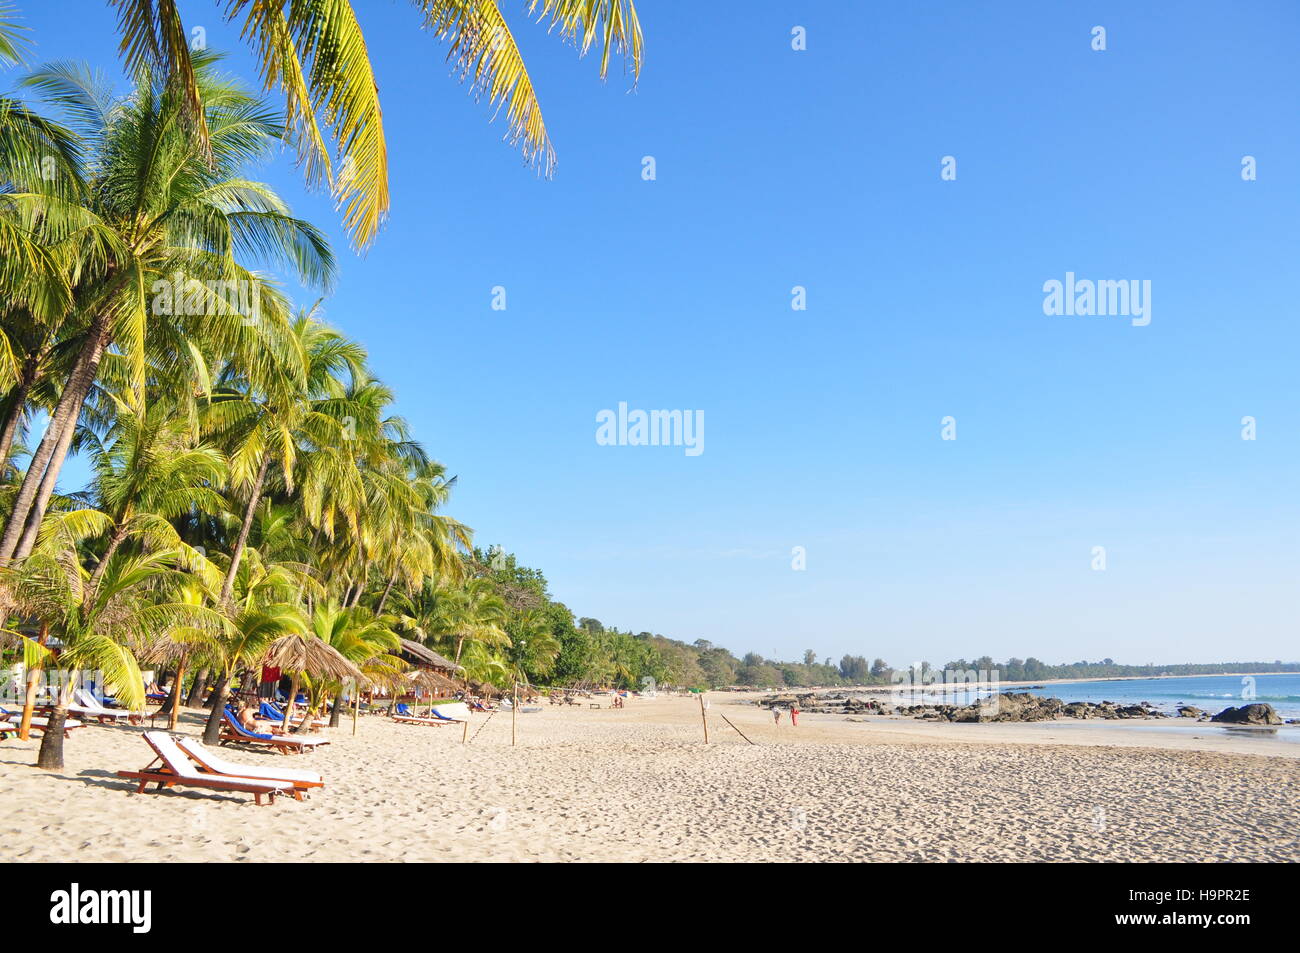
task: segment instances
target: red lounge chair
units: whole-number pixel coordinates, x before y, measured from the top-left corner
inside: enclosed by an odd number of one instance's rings
[[[148,784],[157,783],[157,792],[169,786],[182,785],[220,791],[234,791],[254,794],[256,803],[260,805],[264,794],[272,804],[276,794],[294,794],[294,786],[291,782],[204,774],[200,772],[170,736],[163,732],[149,731],[142,736],[156,754],[155,760],[139,771],[119,771],[117,776],[140,782],[136,793],[145,793]]]

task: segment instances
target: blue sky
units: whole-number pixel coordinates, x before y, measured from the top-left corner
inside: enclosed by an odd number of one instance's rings
[[[635,92],[615,70],[602,86],[596,64],[514,16],[560,161],[553,181],[537,178],[448,74],[442,49],[400,0],[361,0],[357,6],[379,74],[390,153],[393,211],[386,231],[364,259],[349,252],[328,199],[304,193],[289,156],[261,173],[337,239],[342,281],[325,303],[327,319],[364,342],[420,438],[461,480],[450,512],[546,573],[557,599],[608,624],[778,656],[864,654],[898,664],[984,654],[1149,661],[1295,658],[1300,405],[1295,379],[1300,197],[1298,6],[1186,3],[1162,12],[1121,3],[841,4],[802,2],[641,3],[647,63]],[[43,59],[76,57],[116,70],[114,19],[105,2],[18,2]],[[596,444],[596,412],[618,406],[704,410],[706,451]],[[1043,314],[1044,281],[1079,278],[1150,280],[1152,322]],[[251,82],[255,74],[213,0],[186,0],[181,9]],[[957,180],[940,180],[941,156],[956,157]],[[808,310],[791,310],[792,286],[807,288]],[[1257,159],[1258,180],[1241,180],[1244,155]],[[807,28],[807,50],[791,50],[793,26]],[[490,309],[495,285],[506,287],[507,311]],[[1245,415],[1257,418],[1257,440],[1240,439]],[[956,418],[957,440],[940,439],[943,417]],[[1106,27],[1106,51],[1091,49],[1093,26]],[[641,179],[644,155],[656,159],[657,180]],[[794,546],[806,548],[807,569],[790,568]],[[1106,570],[1091,568],[1096,546],[1105,547]]]

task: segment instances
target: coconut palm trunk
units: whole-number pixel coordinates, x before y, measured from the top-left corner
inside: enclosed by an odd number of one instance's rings
[[[19,729],[19,739],[25,741],[30,738],[30,730],[38,687],[41,675],[41,669],[33,667],[27,674],[24,704]]]
[[[298,687],[298,674],[294,672],[291,676],[290,691],[284,709],[282,727],[283,733],[288,733],[293,708],[296,698]]]
[[[15,436],[25,408],[27,396],[36,379],[39,363],[42,355],[32,354],[25,360],[19,381],[9,396],[12,404],[11,409],[0,429],[0,472],[2,472],[9,459]]]
[[[174,678],[171,691],[168,698],[160,710],[168,712],[168,730],[174,730],[178,720],[181,698],[182,682],[187,660],[187,653],[180,656]]]
[[[71,701],[72,686],[75,680],[69,678],[61,691],[58,699],[48,718],[38,753],[37,767],[46,770],[60,770],[64,769],[63,746],[65,727]]]
[[[29,553],[72,439],[82,405],[96,377],[109,335],[108,315],[100,315],[93,321],[84,345],[49,423],[45,434],[29,466],[16,498],[3,534],[0,538],[0,567],[15,558],[21,558]]]
[[[38,687],[42,671],[40,664],[31,667],[27,673],[24,703],[19,729],[19,739],[25,741],[30,739],[30,730]],[[42,622],[39,638],[39,644],[44,646],[48,640],[49,625]]]
[[[396,581],[396,576],[390,576],[375,611],[375,615],[381,615],[387,600]]]
[[[249,535],[269,467],[269,455],[264,455],[252,487],[239,534],[232,550],[230,563],[221,590],[220,601],[225,604],[229,599],[243,554],[246,548]]]
[[[345,690],[341,688],[337,693],[334,699],[329,723],[329,727],[335,728],[340,726],[342,709],[344,704]]]
[[[213,701],[203,736],[204,744],[217,745],[220,739],[220,730],[225,704],[225,695],[232,676],[223,673],[216,683],[213,693]]]
[[[209,675],[209,670],[206,666],[197,671],[189,692],[186,696],[184,702],[185,707],[197,707],[201,704]]]
[[[112,557],[125,540],[129,531],[128,520],[124,519],[114,528],[107,547],[91,576],[88,585],[88,591],[93,592],[97,587]]]

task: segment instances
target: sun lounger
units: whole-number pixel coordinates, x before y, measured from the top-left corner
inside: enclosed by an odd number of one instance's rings
[[[279,722],[284,722],[284,715],[283,711],[272,703],[264,701],[259,707],[259,717],[265,720]],[[318,718],[312,719],[311,726],[315,728],[325,727],[328,721]]]
[[[313,750],[320,744],[328,744],[329,740],[268,734],[251,731],[241,724],[238,718],[227,706],[223,711],[223,720],[220,740],[222,744],[233,743],[259,744],[273,747],[284,753],[300,753]]]
[[[434,726],[441,727],[449,723],[449,720],[444,719],[419,717],[412,715],[404,716],[394,715],[392,719],[395,723],[412,724],[424,726]]]
[[[111,709],[101,705],[87,689],[74,690],[73,697],[76,703],[68,707],[69,711],[75,713],[80,717],[88,720],[93,718],[101,723],[109,722],[116,723],[125,720],[132,722],[144,720],[141,714],[121,709]]]
[[[256,780],[283,781],[289,782],[293,787],[292,795],[298,800],[303,800],[303,793],[309,789],[323,787],[322,775],[311,771],[288,768],[262,767],[235,764],[226,760],[219,754],[205,747],[197,739],[177,738],[175,743],[201,770],[214,775],[228,777],[251,778]]]
[[[201,772],[170,736],[163,732],[149,731],[142,736],[156,754],[154,761],[139,771],[118,771],[118,777],[140,781],[136,793],[145,793],[148,784],[157,783],[156,792],[175,784],[221,791],[236,791],[254,794],[256,803],[260,805],[265,795],[272,804],[276,794],[294,794],[294,785],[290,781],[259,779],[247,777],[206,774]]]
[[[14,712],[0,707],[0,716],[13,723],[16,731],[21,721],[21,711]],[[43,733],[48,723],[48,718],[41,716],[33,716],[30,723],[31,730]],[[84,726],[82,722],[69,717],[65,719],[64,728],[64,738],[70,737],[70,731]]]

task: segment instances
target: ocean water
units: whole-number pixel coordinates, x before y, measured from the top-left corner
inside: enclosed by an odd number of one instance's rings
[[[1225,707],[1234,707],[1256,702],[1268,702],[1282,718],[1300,718],[1300,674],[1267,674],[1254,676],[1217,676],[1150,679],[1130,679],[1052,684],[1041,687],[1003,689],[1011,691],[1028,691],[1036,695],[1059,698],[1067,703],[1078,701],[1092,702],[1111,701],[1121,705],[1148,702],[1157,709],[1173,714],[1180,705],[1192,705],[1215,715]]]
[[[1214,715],[1228,707],[1235,707],[1258,701],[1270,703],[1282,718],[1300,718],[1300,673],[1241,676],[1176,677],[1155,679],[1128,679],[1050,684],[1042,686],[1003,686],[1000,691],[1026,692],[1045,697],[1056,697],[1067,703],[1079,701],[1095,703],[1109,701],[1122,705],[1146,703],[1172,715],[1180,705],[1192,705]],[[946,692],[933,687],[896,690],[889,704],[945,704],[968,705],[993,693],[985,689],[950,686]]]

